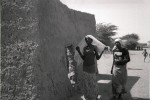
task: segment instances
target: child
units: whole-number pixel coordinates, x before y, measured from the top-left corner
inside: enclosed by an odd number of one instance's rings
[[[143,52],[144,53],[142,53],[144,57],[144,63],[145,61],[145,60],[148,55],[147,51],[146,50],[145,48]]]

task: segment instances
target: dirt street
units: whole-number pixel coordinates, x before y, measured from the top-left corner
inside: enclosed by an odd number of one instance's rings
[[[127,66],[128,74],[128,79],[126,87],[127,91],[127,94],[123,95],[123,100],[150,100],[150,65],[150,58],[147,58],[145,63],[144,61],[144,58],[142,54],[142,51],[130,51],[130,54],[131,60],[128,64]],[[102,58],[98,61],[98,65],[99,75],[97,75],[97,80],[99,87],[99,95],[100,99],[98,100],[110,100],[111,96],[112,96],[111,87],[111,76],[110,72],[112,64],[112,55],[110,54],[103,54]],[[84,100],[83,96],[79,95],[75,95],[75,96],[69,99],[70,100]],[[148,51],[149,54],[150,52],[150,48],[146,50]]]

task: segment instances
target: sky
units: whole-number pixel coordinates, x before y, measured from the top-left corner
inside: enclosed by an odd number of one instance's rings
[[[103,23],[107,24],[110,23],[110,24],[118,26],[117,34],[116,37],[120,37],[125,35],[128,34],[134,33],[138,34],[140,38],[139,42],[145,43],[148,41],[150,41],[150,0],[59,0],[63,3],[66,4],[69,8],[84,12],[90,13],[95,15],[96,23]]]

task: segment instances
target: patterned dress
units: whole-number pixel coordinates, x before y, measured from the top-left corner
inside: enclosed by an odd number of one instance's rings
[[[81,65],[83,69],[82,70],[84,71],[78,71],[78,85],[80,89],[86,100],[96,100],[96,99],[98,95],[98,86],[96,78],[97,66],[97,62],[95,53],[94,48],[94,46],[88,47],[87,46],[82,50],[84,50],[83,53],[84,57],[83,64]]]
[[[129,54],[128,50],[125,48],[117,49],[117,48],[113,51],[114,63],[113,67],[112,82],[112,89],[113,95],[121,94],[125,92],[125,87],[127,80],[127,71],[126,66],[127,62],[128,62],[130,61]]]

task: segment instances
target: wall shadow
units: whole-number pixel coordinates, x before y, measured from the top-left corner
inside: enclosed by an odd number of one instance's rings
[[[142,70],[144,69],[132,68],[128,68],[128,70]]]
[[[111,89],[112,91],[111,82],[105,83],[100,83],[98,82],[99,92],[100,97],[101,95],[100,100],[110,100],[112,94]],[[107,80],[111,80],[112,78],[112,76],[107,74],[97,74],[97,81],[100,81],[103,80],[103,81]]]
[[[132,98],[132,100],[150,100],[150,99],[138,98]]]
[[[104,82],[100,83],[98,82],[99,90],[99,95],[101,96],[99,100],[110,100],[110,98],[112,97],[112,93],[111,89],[112,91],[111,81],[110,81],[112,78],[112,76],[108,74],[98,74],[97,77],[97,81],[100,81],[103,80]],[[133,76],[128,76],[127,85],[126,84],[127,94],[123,95],[123,99],[120,100],[150,100],[150,99],[139,98],[133,97],[132,96],[130,92],[132,88],[136,83],[139,79],[141,77]],[[105,79],[106,81],[106,82],[105,84]]]
[[[111,92],[112,88],[111,83],[112,75],[108,74],[97,74],[97,81],[99,81],[101,82],[98,82],[99,90],[100,99],[97,100],[112,100],[110,99],[112,96],[112,90]],[[128,76],[128,79],[126,87],[127,91],[127,94],[123,95],[123,99],[119,99],[122,100],[150,100],[150,99],[146,98],[144,98],[132,97],[132,96],[130,92],[132,88],[136,83],[139,79],[141,77],[133,76]],[[82,94],[79,93],[78,95],[78,93],[72,98],[68,100],[86,100],[81,98]]]

